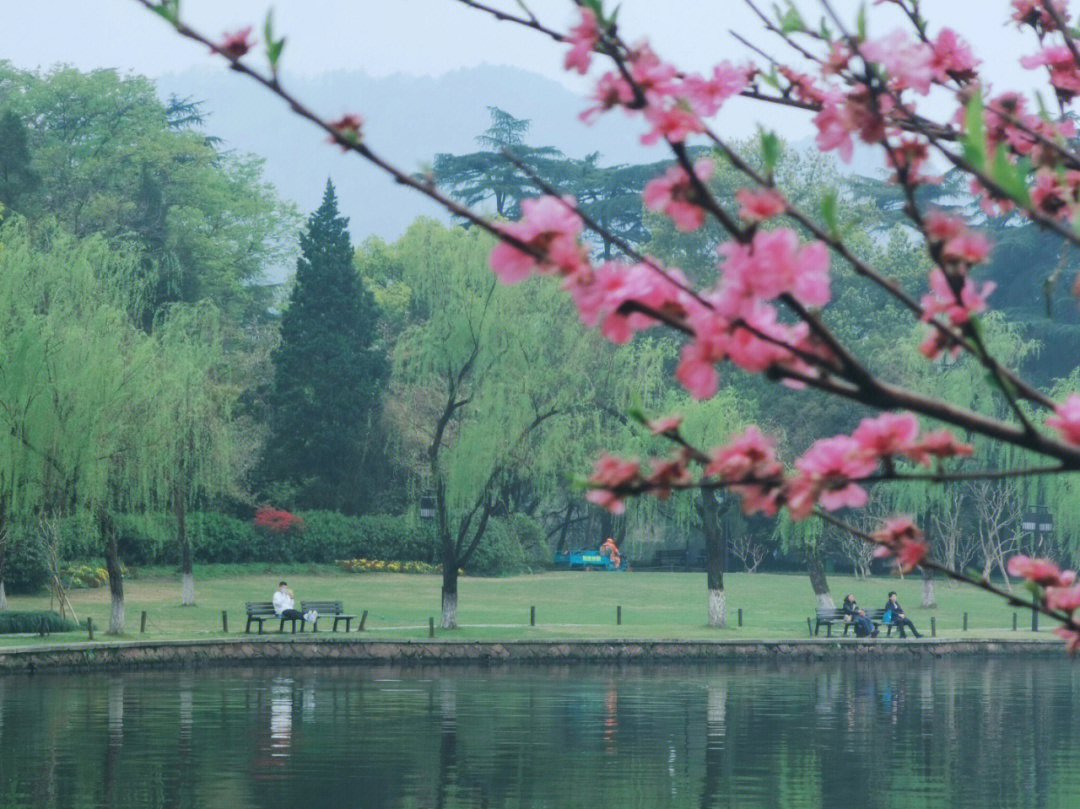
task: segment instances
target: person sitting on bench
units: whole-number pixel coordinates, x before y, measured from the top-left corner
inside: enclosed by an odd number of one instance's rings
[[[275,612],[277,616],[284,619],[304,620],[304,616],[295,608],[293,592],[288,588],[286,581],[281,581],[278,590],[275,592],[272,600]]]
[[[878,636],[878,630],[866,615],[865,611],[859,608],[853,594],[848,593],[845,598],[842,607],[845,623],[851,623],[857,637],[874,637]]]
[[[892,625],[898,628],[900,638],[906,638],[905,627],[910,628],[916,638],[922,637],[909,618],[907,618],[902,608],[897,601],[897,595],[895,591],[890,591],[888,595],[888,599],[884,609],[883,621]]]

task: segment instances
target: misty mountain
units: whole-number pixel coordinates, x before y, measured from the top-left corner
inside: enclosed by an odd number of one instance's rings
[[[588,128],[576,118],[587,103],[563,85],[534,73],[510,67],[484,66],[455,71],[436,78],[399,75],[377,78],[357,72],[336,72],[305,78],[284,76],[285,85],[320,115],[335,117],[345,111],[359,111],[365,118],[365,140],[377,152],[404,169],[416,172],[438,152],[464,153],[478,149],[474,138],[489,126],[488,106],[497,106],[517,117],[534,121],[527,141],[534,145],[553,145],[575,158],[599,150],[603,163],[644,162],[657,159],[657,153],[638,144],[639,125],[613,115]],[[313,125],[293,115],[279,99],[230,71],[194,71],[163,76],[157,83],[162,97],[174,94],[203,101],[208,114],[206,131],[223,139],[228,147],[265,157],[265,174],[284,197],[297,203],[305,214],[318,206],[327,176],[336,184],[342,213],[349,217],[354,243],[372,234],[394,239],[419,215],[443,216],[440,209],[412,190],[398,187],[385,175],[356,156],[336,149]]]

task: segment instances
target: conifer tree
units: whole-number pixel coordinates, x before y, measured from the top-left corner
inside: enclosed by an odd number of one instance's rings
[[[264,491],[294,507],[338,509],[352,514],[361,509],[365,445],[388,369],[385,356],[377,343],[377,309],[372,294],[366,289],[353,264],[353,252],[347,230],[348,219],[339,215],[335,189],[329,179],[322,202],[301,237],[301,254],[288,307],[282,318],[281,343],[273,357],[275,376],[270,398],[270,434],[264,452],[261,475]]]

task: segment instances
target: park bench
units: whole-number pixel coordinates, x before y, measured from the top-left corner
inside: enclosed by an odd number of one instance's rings
[[[351,621],[358,616],[351,614],[344,614],[342,601],[302,601],[301,606],[301,612],[306,615],[311,611],[316,611],[319,615],[313,623],[312,632],[317,631],[317,621],[325,616],[333,616],[332,631],[337,632],[339,621],[345,621],[346,627],[345,631],[349,633]]]
[[[299,620],[302,633],[305,623],[302,618],[290,618],[277,615],[272,602],[246,602],[247,621],[244,633],[250,633],[250,628],[253,622],[258,622],[259,634],[263,634],[263,625],[266,620],[280,618],[279,632],[283,632],[285,622],[289,620],[292,624],[292,633],[296,633],[296,624]]]
[[[851,622],[845,622],[843,610],[839,608],[816,608],[816,623],[814,624],[813,635],[817,636],[822,625],[827,626],[827,636],[831,638],[831,628],[834,623],[844,625],[844,636],[847,636],[849,628],[853,628]],[[887,629],[887,636],[891,636],[891,631],[893,624],[884,622],[883,617],[885,610],[882,608],[866,611],[866,616],[871,622],[876,630],[884,625]],[[812,620],[808,618],[808,627]]]

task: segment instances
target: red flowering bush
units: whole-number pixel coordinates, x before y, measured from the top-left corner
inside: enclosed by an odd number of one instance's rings
[[[285,534],[292,530],[304,530],[304,524],[301,517],[285,510],[274,508],[268,505],[263,505],[258,508],[255,514],[253,522],[256,527],[274,534]]]

